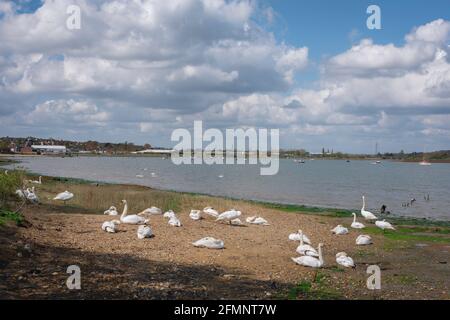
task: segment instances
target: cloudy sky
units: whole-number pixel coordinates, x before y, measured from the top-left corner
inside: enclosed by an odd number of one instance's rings
[[[0,0],[0,135],[52,137],[77,140],[128,141],[169,147],[174,145],[169,138],[175,128],[191,128],[194,120],[202,120],[206,128],[280,128],[280,146],[287,148],[304,148],[315,153],[323,147],[346,152],[373,152],[376,141],[382,151],[450,149],[450,0],[378,1],[348,0],[344,1],[244,0],[227,1],[223,0],[24,0],[10,1]],[[370,30],[366,28],[367,6],[373,2],[381,7],[382,30]],[[67,7],[73,3],[81,7],[81,30],[67,29]]]

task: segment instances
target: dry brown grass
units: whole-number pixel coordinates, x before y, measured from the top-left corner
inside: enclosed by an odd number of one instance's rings
[[[224,199],[200,195],[179,193],[175,192],[157,190],[146,187],[122,185],[114,185],[104,184],[100,185],[87,183],[72,183],[64,181],[60,181],[50,178],[43,178],[43,185],[35,185],[37,193],[40,199],[41,203],[48,205],[65,205],[62,202],[58,203],[53,200],[55,195],[66,190],[74,193],[74,198],[66,203],[65,207],[82,208],[84,212],[101,214],[111,206],[116,206],[120,212],[122,208],[121,200],[126,199],[129,205],[129,212],[134,213],[139,212],[149,207],[154,206],[161,208],[163,211],[172,210],[176,212],[188,212],[192,209],[202,209],[207,206],[211,206],[215,208],[220,212],[234,208],[238,208],[249,205],[243,201]]]

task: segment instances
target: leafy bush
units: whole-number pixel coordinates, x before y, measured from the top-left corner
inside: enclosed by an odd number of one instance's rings
[[[23,181],[24,177],[24,173],[19,170],[11,171],[6,173],[2,170],[0,173],[0,208],[8,209],[10,202],[16,199],[15,193],[17,189],[21,188]]]

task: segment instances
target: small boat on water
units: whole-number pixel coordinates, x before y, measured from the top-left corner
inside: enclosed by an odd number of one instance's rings
[[[432,164],[429,162],[424,160],[420,162],[419,165],[424,166],[429,166]]]

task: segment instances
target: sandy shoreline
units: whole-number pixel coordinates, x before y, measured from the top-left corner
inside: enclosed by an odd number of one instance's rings
[[[351,217],[333,217],[302,212],[287,212],[250,202],[197,195],[180,194],[136,186],[82,184],[71,181],[66,182],[44,177],[44,184],[37,189],[43,204],[27,206],[24,210],[25,227],[8,226],[0,228],[0,265],[2,269],[0,298],[63,298],[200,299],[284,299],[288,298],[311,299],[392,299],[411,298],[448,299],[450,272],[447,264],[450,242],[447,236],[437,238],[427,230],[426,235],[396,239],[379,233],[372,227],[367,230],[374,239],[374,246],[359,247],[353,244],[357,235],[366,232],[350,229],[350,234],[345,236],[332,235],[330,229],[339,223],[349,226]],[[150,224],[155,234],[153,239],[137,240],[136,226],[120,225],[116,234],[104,233],[99,226],[110,218],[101,214],[107,203],[117,205],[123,197],[129,200],[132,212],[154,205],[167,209],[173,207],[183,224],[181,228],[170,227],[162,216],[150,217]],[[250,215],[260,215],[270,222],[270,226],[257,226],[235,227],[221,224],[208,217],[200,221],[193,221],[188,216],[190,209],[201,209],[209,204],[220,211],[235,208],[243,212],[243,220]],[[324,243],[325,267],[317,271],[296,265],[291,261],[298,243],[288,240],[288,235],[301,228],[312,239],[314,247],[320,242]],[[65,285],[67,265],[78,264],[83,272],[83,291],[69,291]],[[383,290],[375,292],[366,289],[367,265],[378,264],[383,272]],[[211,236],[225,240],[225,250],[196,249],[191,243],[205,236]],[[345,250],[357,263],[356,269],[344,269],[336,265],[334,254]],[[77,196],[68,206],[50,200],[51,196],[63,189],[71,189]],[[311,287],[308,292],[298,288],[300,283],[308,283]],[[26,243],[32,247],[31,251],[23,250]]]

